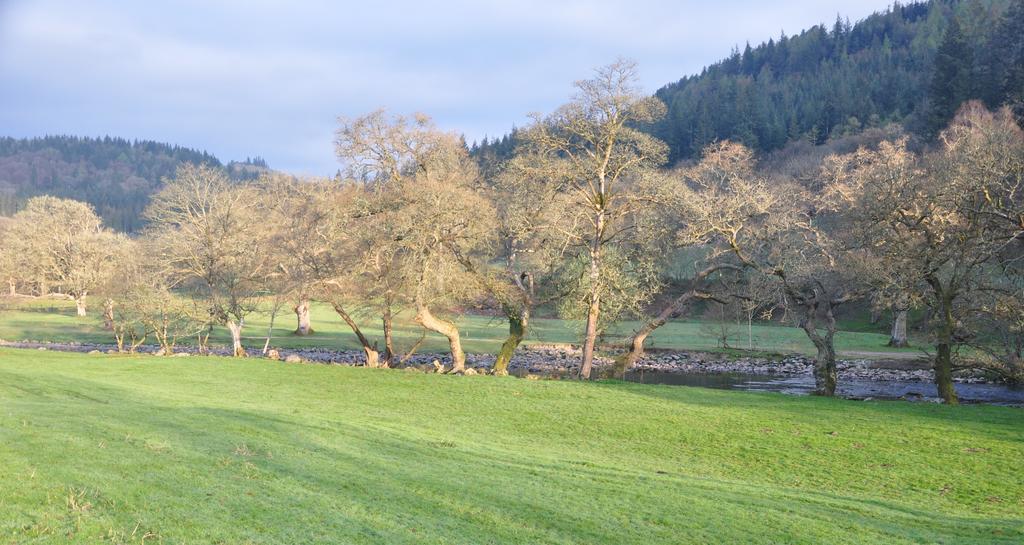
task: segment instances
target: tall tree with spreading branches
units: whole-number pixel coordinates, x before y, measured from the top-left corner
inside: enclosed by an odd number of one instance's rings
[[[629,261],[615,250],[632,235],[634,224],[629,218],[650,201],[636,191],[636,179],[665,162],[667,155],[665,144],[640,130],[640,126],[660,119],[665,114],[665,105],[659,100],[644,94],[637,87],[637,66],[633,62],[621,60],[597,70],[593,78],[576,82],[577,93],[570,102],[546,117],[538,117],[523,137],[530,151],[549,160],[563,163],[563,191],[572,198],[566,211],[582,223],[564,233],[576,252],[583,269],[578,293],[586,310],[582,360],[578,377],[590,378],[599,330],[603,300],[612,295],[609,281],[617,269],[608,260]]]
[[[978,102],[967,103],[940,137],[940,146],[920,158],[908,149],[906,140],[882,143],[877,150],[862,149],[853,154],[833,158],[831,192],[852,211],[860,242],[917,292],[921,293],[933,316],[934,372],[939,395],[948,403],[955,404],[958,400],[954,387],[953,376],[957,351],[975,334],[967,327],[974,294],[990,290],[994,273],[1016,254],[1009,252],[1024,234],[1024,135],[1007,108],[992,114]]]
[[[154,258],[163,262],[173,285],[190,292],[197,307],[205,309],[211,322],[227,327],[232,337],[232,353],[236,356],[247,355],[241,341],[246,318],[258,310],[261,297],[271,276],[279,272],[273,267],[268,239],[269,234],[263,224],[266,213],[253,186],[231,182],[223,171],[212,167],[187,165],[180,168],[174,178],[166,180],[164,188],[156,194],[145,213],[151,224],[146,233],[154,248]]]

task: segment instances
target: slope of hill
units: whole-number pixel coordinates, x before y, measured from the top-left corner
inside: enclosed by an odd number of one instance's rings
[[[125,231],[136,231],[142,224],[140,214],[148,202],[150,194],[158,188],[162,178],[172,175],[183,162],[221,166],[219,159],[205,152],[149,141],[130,141],[119,138],[86,138],[67,136],[49,136],[29,139],[0,138],[0,214],[11,215],[30,197],[45,194],[82,200],[92,204],[110,227]]]
[[[1019,0],[1008,16],[1009,0],[933,0],[926,3],[896,4],[853,25],[838,19],[830,30],[821,24],[792,37],[781,36],[755,48],[749,46],[695,75],[664,87],[655,94],[668,105],[668,115],[653,130],[671,146],[673,160],[692,157],[711,142],[724,139],[738,140],[759,151],[773,151],[798,138],[820,144],[831,138],[891,122],[902,122],[909,131],[928,136],[947,123],[961,102],[977,97],[995,106],[1014,100],[1005,80],[1008,66],[1021,65],[1020,43],[1024,38],[1015,29],[1022,14]],[[945,48],[953,48],[954,55],[943,58]]]
[[[443,375],[325,365],[290,365],[197,357],[177,359],[4,350],[0,351],[0,429],[4,442],[0,454],[0,543],[450,543],[669,544],[688,543],[887,544],[1011,544],[1024,540],[1019,463],[1024,455],[1024,427],[1017,408],[871,402],[609,382],[541,381]]]

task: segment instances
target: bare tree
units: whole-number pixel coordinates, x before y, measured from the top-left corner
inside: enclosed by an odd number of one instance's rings
[[[487,195],[495,207],[497,251],[493,258],[501,266],[493,267],[464,258],[462,263],[502,311],[509,324],[509,332],[496,357],[493,373],[503,376],[508,374],[507,370],[516,349],[528,334],[532,313],[535,306],[555,301],[562,294],[552,284],[552,276],[559,267],[565,245],[562,233],[571,228],[572,218],[563,212],[568,203],[566,197],[561,191],[559,165],[527,153],[520,152],[502,166],[488,181]]]
[[[316,207],[318,194],[328,182],[321,180],[303,180],[277,173],[262,175],[255,183],[267,214],[264,227],[268,232],[268,243],[272,265],[277,273],[272,278],[271,323],[287,300],[293,303],[292,309],[296,316],[296,328],[292,334],[299,336],[307,336],[314,333],[310,316],[311,299],[314,294],[320,268],[320,256],[328,250],[318,243],[322,237],[321,215]],[[268,332],[267,347],[272,333],[272,325]]]
[[[803,186],[779,180],[771,182],[758,174],[753,154],[741,145],[725,142],[709,146],[699,163],[680,172],[670,190],[672,209],[681,220],[676,238],[678,247],[695,249],[701,252],[688,287],[658,314],[634,333],[627,353],[619,359],[618,373],[624,373],[643,354],[643,344],[648,335],[677,314],[693,299],[715,299],[722,304],[739,298],[753,310],[769,304],[741,283],[733,282],[716,290],[710,284],[721,281],[726,274],[753,273],[762,276],[753,282],[761,285],[757,291],[766,294],[782,293],[782,299],[799,317],[799,324],[817,349],[815,373],[818,394],[833,395],[836,385],[834,337],[836,332],[835,311],[837,307],[860,296],[864,268],[834,236],[838,220],[823,204],[823,198]]]
[[[972,335],[965,327],[972,294],[988,289],[992,270],[1007,259],[1007,252],[1024,233],[1024,204],[1020,198],[1024,183],[1024,136],[1007,109],[993,114],[977,103],[968,103],[941,137],[941,146],[920,159],[907,149],[905,140],[882,143],[877,150],[863,149],[853,154],[832,159],[835,180],[830,191],[852,210],[862,243],[884,262],[886,268],[903,278],[925,297],[935,323],[931,330],[935,345],[934,368],[939,395],[948,403],[957,403],[953,380],[955,351]]]
[[[343,119],[337,133],[336,150],[350,177],[362,184],[358,217],[361,272],[378,290],[374,295],[382,311],[388,360],[393,354],[391,331],[394,307],[401,298],[409,301],[416,310],[414,321],[426,329],[445,336],[449,342],[454,372],[461,372],[466,364],[458,329],[453,321],[436,316],[433,309],[467,300],[474,284],[466,278],[465,261],[474,259],[487,245],[491,234],[485,222],[495,215],[480,186],[478,172],[463,143],[456,135],[438,130],[426,115],[418,114],[411,117],[393,116],[377,111],[361,118]]]
[[[278,177],[262,181],[266,190],[267,208],[271,210],[272,236],[276,266],[282,273],[277,279],[277,291],[292,294],[302,308],[312,297],[327,302],[352,331],[363,349],[367,366],[389,365],[390,354],[381,363],[378,345],[364,333],[357,320],[360,309],[374,306],[365,297],[373,288],[374,279],[365,277],[363,269],[363,234],[374,233],[370,225],[364,225],[362,198],[365,191],[359,184],[337,180],[300,180]],[[302,327],[301,307],[298,318]]]
[[[14,221],[11,217],[0,217],[0,276],[7,282],[7,296],[14,297],[18,295],[19,282],[23,280],[26,267],[23,262],[24,256],[15,251],[17,243],[9,233]]]
[[[197,307],[205,309],[211,322],[227,327],[231,334],[234,356],[246,355],[241,340],[246,317],[258,310],[260,298],[270,275],[275,274],[266,238],[268,233],[263,227],[264,212],[252,187],[231,182],[222,171],[210,167],[186,165],[180,168],[176,176],[166,181],[164,188],[154,196],[146,214],[151,223],[147,234],[154,248],[154,257],[166,267],[172,284],[190,292]]]
[[[851,251],[835,238],[836,233],[821,225],[818,217],[810,215],[793,229],[780,233],[770,246],[772,255],[760,264],[762,270],[769,270],[780,282],[785,303],[796,317],[798,324],[815,347],[815,392],[819,395],[831,396],[835,394],[837,383],[835,336],[837,330],[836,313],[841,306],[864,297],[870,287],[874,261],[864,252]]]
[[[161,354],[168,356],[173,354],[178,340],[195,334],[204,324],[194,320],[191,302],[173,291],[165,270],[160,268],[160,263],[147,260],[148,252],[143,248],[134,248],[141,251],[123,252],[118,259],[111,290],[107,293],[111,306],[110,322],[120,352],[127,348],[132,352],[150,337],[157,342]]]
[[[90,205],[77,201],[47,196],[31,198],[25,208],[16,214],[7,232],[7,250],[18,256],[15,266],[24,267],[22,274],[26,281],[35,275],[45,286],[55,286],[75,301],[78,316],[86,316],[86,298],[90,292],[102,283],[105,275],[110,273],[119,236],[102,227],[101,220]]]
[[[453,365],[452,372],[459,373],[465,369],[465,358],[459,331],[454,321],[437,316],[433,310],[472,300],[480,294],[465,265],[487,254],[493,239],[490,219],[494,217],[494,208],[478,186],[475,166],[455,135],[445,135],[444,141],[423,160],[414,176],[404,179],[398,187],[402,205],[389,222],[398,230],[402,256],[413,272],[411,297],[416,312],[412,320],[426,329],[442,335],[448,339]]]
[[[770,191],[764,179],[756,176],[753,154],[744,146],[728,142],[708,146],[700,162],[666,177],[662,184],[660,200],[666,203],[663,210],[673,217],[676,230],[671,241],[676,249],[692,249],[699,256],[683,290],[666,304],[654,317],[647,320],[635,331],[627,342],[627,352],[616,360],[616,375],[622,377],[644,354],[644,344],[651,334],[677,316],[694,300],[708,300],[716,297],[708,284],[724,274],[740,272],[748,265],[740,250],[757,242],[747,242],[748,234],[752,238],[765,223],[765,219],[785,206],[777,194]]]
[[[527,134],[526,139],[533,152],[564,164],[564,191],[573,198],[566,212],[585,222],[565,234],[580,256],[579,263],[585,267],[578,292],[586,308],[583,354],[579,377],[589,379],[599,330],[603,299],[611,295],[608,276],[617,270],[604,263],[628,235],[632,225],[628,217],[649,202],[632,190],[637,186],[630,182],[648,170],[664,163],[668,150],[662,142],[638,130],[638,125],[652,122],[664,115],[665,107],[659,100],[644,94],[636,87],[637,71],[635,63],[621,60],[597,70],[593,78],[576,82],[577,93],[572,101],[545,118],[538,118]]]

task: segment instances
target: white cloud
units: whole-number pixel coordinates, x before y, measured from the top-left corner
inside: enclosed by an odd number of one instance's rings
[[[640,61],[645,85],[652,91],[725,56],[734,45],[765,40],[786,28],[791,34],[818,22],[831,22],[839,11],[855,20],[886,6],[889,0],[866,3],[843,0],[770,3],[736,0],[715,3],[650,0],[621,1],[497,2],[458,0],[443,2],[220,1],[138,2],[103,0],[85,3],[68,0],[0,1],[0,124],[9,135],[22,136],[50,133],[103,134],[155,139],[207,149],[225,160],[259,154],[274,166],[300,172],[330,173],[335,167],[330,144],[335,116],[359,114],[378,107],[431,113],[444,128],[464,131],[470,139],[500,135],[514,124],[524,124],[527,112],[551,110],[569,95],[572,81],[588,75],[591,68],[623,55]]]

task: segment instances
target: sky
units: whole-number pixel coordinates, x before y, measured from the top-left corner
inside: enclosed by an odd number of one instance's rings
[[[624,57],[639,62],[642,87],[652,92],[730,54],[731,48],[797,32],[818,23],[832,24],[838,14],[854,22],[889,5],[889,0],[800,0],[788,2],[721,0],[714,2],[657,0],[599,1],[478,0],[353,2],[321,0],[130,0],[0,0],[0,136],[26,137],[59,134],[155,140],[209,151],[225,162],[261,155],[273,168],[303,175],[330,175],[338,168],[331,144],[339,116],[355,117],[382,107],[394,113],[422,112],[432,116],[440,127],[464,134],[469,142],[506,133],[514,125],[524,126],[532,112],[548,112],[571,98],[573,81],[590,77],[594,68]]]

